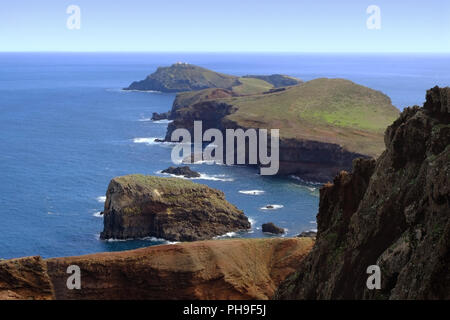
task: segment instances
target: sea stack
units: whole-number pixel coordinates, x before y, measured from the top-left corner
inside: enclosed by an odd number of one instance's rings
[[[172,241],[192,241],[209,239],[230,232],[249,229],[250,223],[244,213],[226,200],[223,192],[201,184],[178,178],[165,178],[141,175],[129,175],[112,179],[107,190],[104,214],[104,230],[101,234],[101,239],[121,239],[151,237],[161,238]]]

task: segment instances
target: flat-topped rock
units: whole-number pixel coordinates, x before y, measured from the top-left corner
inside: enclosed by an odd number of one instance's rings
[[[201,184],[194,183],[188,180],[177,178],[168,178],[140,175],[129,175],[112,179],[107,189],[104,213],[104,230],[101,234],[101,239],[118,239],[141,238],[150,236],[175,241],[190,241],[210,239],[216,236],[231,232],[249,229],[250,223],[244,213],[226,200],[223,192]]]

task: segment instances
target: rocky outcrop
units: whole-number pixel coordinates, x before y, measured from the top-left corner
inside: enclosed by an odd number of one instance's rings
[[[263,224],[262,225],[262,232],[270,233],[275,234],[282,234],[286,231],[284,229],[277,226],[273,223],[271,222]]]
[[[243,212],[225,200],[224,192],[180,178],[167,178],[139,175],[130,175],[112,179],[107,189],[104,216],[104,230],[101,234],[102,239],[114,238],[118,239],[139,238],[151,236],[174,241],[191,241],[207,239],[230,232],[249,229],[251,225]]]
[[[330,183],[321,188],[319,211],[317,216],[318,228],[317,241],[310,255],[300,263],[298,270],[279,287],[276,297],[283,299],[450,299],[450,275],[448,268],[450,261],[450,124],[449,102],[450,89],[435,87],[427,92],[424,108],[414,107],[405,109],[400,116],[387,130],[385,136],[386,150],[377,161],[365,159],[355,160],[352,173],[342,172]],[[369,290],[365,284],[369,276],[366,272],[369,265],[379,265],[381,272],[381,290]]]
[[[161,113],[154,112],[153,111],[152,116],[151,120],[156,121],[169,119],[170,115],[170,111]]]
[[[295,270],[295,265],[305,257],[313,246],[313,240],[309,239],[246,239],[216,240],[156,246],[129,251],[102,253],[76,257],[56,258],[46,260],[36,257],[10,260],[0,263],[0,299],[64,299],[97,300],[190,299],[267,299],[271,297],[279,283]],[[81,289],[68,290],[66,282],[69,276],[66,269],[72,265],[77,265],[80,269]]]
[[[47,273],[47,266],[44,260],[40,257],[31,257],[7,260],[0,261],[0,300],[49,300],[54,298],[52,284]]]
[[[162,173],[173,174],[171,175],[182,176],[188,178],[196,178],[201,176],[198,172],[194,171],[193,170],[188,167],[190,166],[174,167],[172,166],[162,171]]]

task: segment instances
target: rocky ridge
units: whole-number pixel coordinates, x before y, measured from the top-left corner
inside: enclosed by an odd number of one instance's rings
[[[435,87],[427,92],[423,109],[416,106],[405,109],[397,120],[386,130],[385,137],[386,151],[376,160],[360,159],[354,160],[352,173],[342,172],[330,183],[321,188],[319,211],[317,217],[318,227],[317,242],[308,257],[302,261],[296,273],[289,277],[279,288],[275,297],[281,299],[450,299],[450,274],[447,269],[450,263],[450,88]],[[381,290],[369,290],[366,285],[367,276],[366,269],[371,265],[379,265],[381,272]]]
[[[249,239],[215,240],[156,246],[128,251],[101,253],[75,257],[55,258],[44,260],[38,257],[9,260],[0,263],[0,299],[21,300],[42,298],[64,300],[80,299],[95,300],[191,299],[269,299],[281,281],[294,270],[296,265],[307,255],[313,245],[313,240],[309,239]],[[67,269],[71,265],[76,265],[80,267],[81,290],[69,290],[66,285],[68,276]],[[7,278],[5,283],[5,270],[7,275],[20,275],[20,277]]]

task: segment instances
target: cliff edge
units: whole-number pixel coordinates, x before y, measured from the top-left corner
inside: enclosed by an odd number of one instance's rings
[[[12,299],[17,300],[41,298],[61,299],[114,300],[175,299],[269,299],[281,281],[294,270],[297,263],[305,257],[313,246],[313,240],[306,238],[302,239],[296,238],[278,239],[248,239],[214,240],[156,246],[129,251],[100,253],[76,257],[56,258],[44,260],[38,257],[9,260],[0,263],[0,299]],[[67,268],[72,265],[80,266],[81,290],[68,290],[66,284],[68,277]],[[17,260],[32,262],[33,273],[23,273],[21,264]],[[20,274],[20,281],[8,281],[5,285],[4,280],[5,269],[8,274]],[[39,276],[40,281],[36,281],[35,273],[44,270]],[[23,286],[18,282],[27,284],[25,292]],[[29,291],[29,284],[32,284],[33,291]]]
[[[279,287],[275,297],[281,299],[450,299],[450,276],[448,269],[450,260],[450,88],[434,88],[427,92],[424,107],[407,107],[385,133],[386,149],[378,160],[360,159],[354,161],[352,173],[342,172],[330,183],[321,188],[319,210],[317,217],[318,227],[317,241],[310,255],[300,263],[298,270]],[[381,273],[381,290],[369,290],[365,284],[369,276],[366,272],[369,265],[379,265]]]

